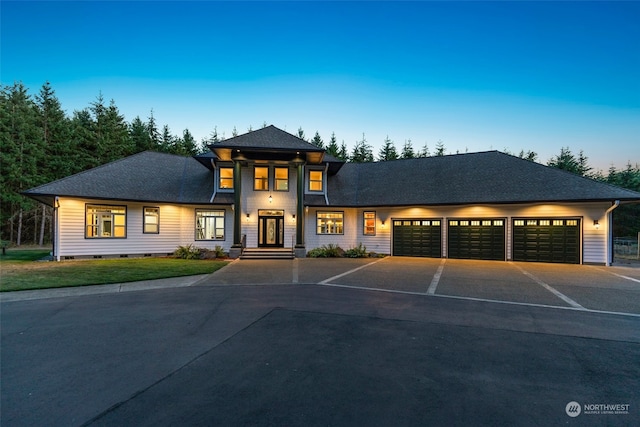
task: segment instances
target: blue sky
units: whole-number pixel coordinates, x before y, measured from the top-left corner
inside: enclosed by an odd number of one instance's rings
[[[416,150],[427,143],[432,152],[440,139],[449,153],[507,149],[516,153],[523,149],[536,151],[542,164],[566,146],[576,153],[582,148],[593,166],[602,170],[640,161],[640,2],[184,2],[155,1],[1,2],[1,79],[3,86],[20,80],[34,93],[49,80],[68,114],[88,106],[100,92],[108,100],[113,99],[128,121],[139,115],[145,120],[153,109],[158,124],[168,124],[175,135],[187,128],[200,140],[215,128],[229,138],[235,125],[240,133],[268,122],[293,133],[301,126],[311,138],[317,129],[326,142],[332,133],[351,148],[364,134],[376,154],[387,134],[399,150],[409,138]]]

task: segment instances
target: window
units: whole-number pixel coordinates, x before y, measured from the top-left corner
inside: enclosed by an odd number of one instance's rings
[[[576,226],[578,225],[578,221],[576,220],[566,220],[566,225],[569,226]]]
[[[85,238],[126,238],[126,206],[114,206],[86,205],[86,221]]]
[[[196,240],[224,240],[224,235],[225,229],[224,224],[225,210],[196,210]]]
[[[376,235],[376,212],[369,212],[365,211],[363,214],[363,235]]]
[[[275,191],[289,191],[289,169],[285,167],[275,167]]]
[[[259,191],[265,191],[269,189],[269,178],[268,180],[269,172],[269,167],[260,167],[256,166],[254,169],[254,190]]]
[[[317,234],[343,234],[343,212],[317,212]]]
[[[221,167],[219,170],[219,189],[233,189],[233,168],[229,167]]]
[[[524,220],[514,220],[514,226],[524,226],[525,223]]]
[[[310,171],[309,172],[309,191],[316,191],[320,192],[323,191],[323,172],[321,171],[316,171],[312,170]]]
[[[143,212],[143,233],[147,234],[159,234],[159,207],[144,207]]]

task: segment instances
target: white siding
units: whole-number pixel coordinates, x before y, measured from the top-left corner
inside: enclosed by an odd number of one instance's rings
[[[392,228],[392,219],[430,218],[442,220],[443,255],[447,253],[447,220],[451,218],[502,218],[506,220],[506,248],[508,261],[512,258],[512,237],[511,222],[512,218],[527,217],[557,217],[581,219],[582,235],[582,259],[584,263],[604,264],[606,260],[606,246],[608,225],[605,211],[610,207],[610,203],[585,203],[581,204],[530,204],[508,205],[458,206],[421,207],[348,209],[334,208],[309,209],[306,221],[306,249],[309,250],[330,243],[338,244],[345,249],[356,246],[360,241],[370,251],[391,254]],[[333,210],[345,212],[344,236],[316,236],[316,210]],[[376,211],[376,236],[364,236],[362,218],[364,211]],[[600,228],[596,229],[593,224],[594,220],[599,220]],[[384,219],[385,226],[381,227]]]
[[[233,219],[231,210],[227,208],[209,205],[191,206],[164,204],[103,201],[69,198],[60,198],[60,207],[58,208],[59,232],[56,254],[62,258],[72,256],[77,257],[134,255],[155,254],[170,254],[180,245],[192,244],[196,246],[211,249],[220,244],[227,251],[232,244]],[[107,238],[85,238],[85,208],[87,204],[126,206],[127,210],[126,219],[126,238],[113,239]],[[195,241],[195,212],[196,208],[225,210],[225,241]],[[145,206],[160,208],[160,217],[159,234],[143,234],[143,210]]]

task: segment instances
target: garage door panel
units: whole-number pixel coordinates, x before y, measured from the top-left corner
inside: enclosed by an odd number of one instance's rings
[[[400,256],[441,257],[441,224],[440,220],[424,219],[414,219],[410,220],[393,220],[393,255]]]
[[[513,219],[513,260],[518,261],[530,261],[560,263],[580,263],[580,220],[571,218],[527,218],[527,219]]]
[[[449,258],[468,259],[495,260],[505,260],[504,220],[500,219],[472,219],[465,219],[449,220],[448,227],[448,254]]]

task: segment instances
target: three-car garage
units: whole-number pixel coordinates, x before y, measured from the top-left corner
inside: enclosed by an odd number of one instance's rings
[[[447,219],[421,218],[419,219],[393,219],[392,254],[396,256],[443,257],[462,259],[493,260],[505,260],[579,264],[581,260],[581,218],[451,218]],[[507,243],[510,239],[511,257],[507,253]],[[509,232],[506,225],[510,225]]]

